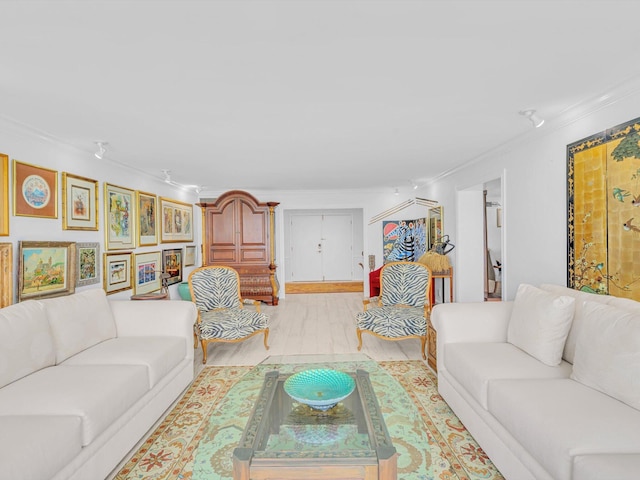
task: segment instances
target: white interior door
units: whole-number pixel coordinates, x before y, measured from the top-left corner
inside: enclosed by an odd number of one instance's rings
[[[322,225],[322,255],[323,277],[323,281],[348,281],[352,279],[352,219],[351,215],[324,215]]]

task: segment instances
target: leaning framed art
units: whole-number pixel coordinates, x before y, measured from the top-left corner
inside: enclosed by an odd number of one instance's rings
[[[189,245],[185,247],[184,267],[185,266],[191,266],[195,265],[196,261],[196,246],[194,245]]]
[[[107,295],[122,291],[128,290],[132,288],[132,252],[125,253],[113,252],[104,254],[103,263],[103,286]]]
[[[58,218],[57,205],[57,171],[13,160],[13,205],[14,215],[19,216],[26,216],[46,218]]]
[[[96,242],[92,242],[88,243],[76,243],[77,261],[76,286],[84,286],[99,283],[100,279],[100,244]]]
[[[18,297],[19,301],[30,299],[52,297],[72,294],[75,290],[75,268],[76,256],[75,249],[77,245],[73,242],[56,242],[20,241],[19,246]]]
[[[0,229],[0,236],[9,236],[9,156],[0,153]]]
[[[158,241],[157,220],[157,199],[156,195],[149,193],[138,191],[136,193],[138,219],[137,223],[138,233],[138,246],[157,245]]]
[[[134,273],[135,277],[134,282],[134,294],[138,295],[153,292],[161,289],[162,262],[161,251],[151,252],[135,254],[135,258]]]
[[[160,197],[160,204],[162,220],[161,237],[161,242],[165,243],[176,242],[190,242],[194,240],[193,227],[193,205],[162,197]]]
[[[74,175],[67,172],[62,172],[62,208],[63,230],[98,230],[98,206],[99,200],[98,181]]]
[[[136,244],[135,229],[136,210],[135,206],[136,202],[134,191],[129,189],[105,183],[104,190],[105,226],[105,240],[106,250],[113,250],[135,248]]]
[[[183,263],[182,258],[182,249],[170,249],[166,250],[163,250],[163,271],[170,276],[167,280],[167,284],[169,285],[181,282],[182,278]]]

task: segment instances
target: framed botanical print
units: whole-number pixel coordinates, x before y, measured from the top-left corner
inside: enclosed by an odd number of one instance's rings
[[[177,242],[189,242],[193,241],[193,205],[161,197],[160,198],[160,204],[162,219],[161,240],[164,243]]]
[[[136,191],[138,220],[137,222],[138,234],[138,246],[155,245],[158,243],[157,218],[157,199],[156,195],[144,192]]]
[[[106,183],[105,182],[104,193],[105,223],[105,242],[107,250],[113,250],[135,248],[136,244],[135,230],[136,216],[136,203],[135,192],[132,190]]]
[[[161,251],[135,254],[134,279],[134,293],[138,295],[153,292],[161,289],[162,286],[161,281],[162,269],[163,271]]]
[[[167,280],[167,285],[178,283],[182,281],[182,272],[183,268],[182,255],[182,249],[169,249],[167,250],[163,250],[163,271],[170,276]]]
[[[76,244],[72,242],[55,242],[19,241],[19,267],[18,276],[19,286],[18,297],[19,301],[30,299],[52,297],[72,294],[75,290],[76,256]]]
[[[13,243],[0,243],[0,309],[13,303]]]
[[[26,216],[48,218],[58,218],[57,205],[57,171],[13,160],[13,203],[14,215],[19,216]]]
[[[185,254],[184,265],[187,266],[191,266],[195,265],[196,261],[196,246],[194,245],[189,245],[185,247]]]
[[[103,263],[103,286],[107,295],[127,290],[132,288],[132,252],[125,253],[114,252],[104,254]]]
[[[98,181],[74,175],[67,172],[62,172],[62,208],[63,230],[98,230],[98,206],[99,200],[98,185]]]
[[[99,283],[100,279],[100,245],[96,242],[89,243],[76,243],[77,258],[76,286],[84,286]]]
[[[0,153],[0,236],[5,236],[9,235],[9,159],[7,155]]]

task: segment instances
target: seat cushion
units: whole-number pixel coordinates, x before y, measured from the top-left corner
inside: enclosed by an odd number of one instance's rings
[[[443,346],[445,368],[454,379],[464,387],[467,392],[481,405],[487,410],[487,393],[491,382],[497,380],[531,378],[568,378],[571,372],[571,365],[566,362],[554,367],[546,365],[512,344],[508,343],[450,343]]]
[[[211,339],[215,339],[232,341],[244,338],[259,330],[266,329],[268,325],[268,318],[266,314],[244,309],[223,309],[206,312],[201,312],[201,323],[197,325],[201,338],[206,340]]]
[[[400,338],[410,336],[426,336],[426,320],[424,314],[424,308],[418,307],[386,306],[381,307],[371,308],[356,315],[356,325],[358,329],[372,332],[384,337],[393,338]]]
[[[82,426],[82,445],[86,446],[131,407],[149,390],[148,386],[147,369],[143,366],[120,366],[98,365],[96,366],[58,366],[45,368],[0,389],[0,411],[4,415],[63,415],[80,417]]]
[[[9,479],[47,480],[52,478],[74,458],[82,450],[81,433],[81,417],[64,415],[60,416],[38,415],[27,416],[17,415],[15,416],[0,416],[0,479]]]
[[[488,410],[511,434],[525,450],[531,454],[555,480],[570,480],[578,457],[592,455],[640,454],[640,412],[613,398],[570,379],[540,379],[536,380],[497,380],[490,383],[488,394]]]
[[[54,365],[56,357],[53,336],[46,315],[44,307],[38,302],[31,300],[6,307],[0,310],[0,387],[46,367]]]
[[[58,298],[39,300],[45,307],[54,338],[56,349],[56,363],[61,363],[69,357],[98,343],[116,336],[116,325],[104,290],[97,288],[72,295]]]
[[[77,354],[66,360],[62,365],[70,366],[77,365],[143,365],[147,369],[149,381],[148,387],[153,388],[164,376],[181,362],[186,356],[184,337],[124,337],[107,340]]]
[[[584,455],[576,456],[574,460],[573,478],[583,480],[637,480],[640,474],[640,454],[611,454],[609,455]]]

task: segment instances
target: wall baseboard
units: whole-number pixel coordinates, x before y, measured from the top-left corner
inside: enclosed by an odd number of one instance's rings
[[[363,282],[359,281],[344,281],[340,282],[290,282],[285,284],[285,294],[327,293],[336,293],[359,292],[364,292],[364,287]]]

